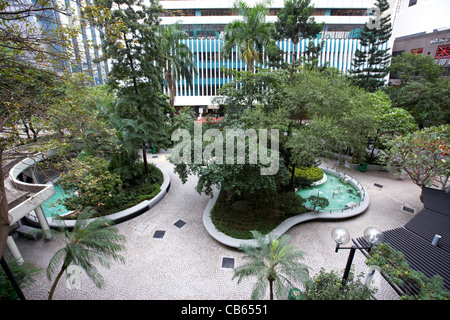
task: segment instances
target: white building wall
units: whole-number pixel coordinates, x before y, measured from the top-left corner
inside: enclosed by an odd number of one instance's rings
[[[437,29],[437,30],[450,29],[450,0],[417,0],[416,5],[409,6],[410,0],[400,0],[399,10],[396,17],[392,39],[420,33],[430,33]]]

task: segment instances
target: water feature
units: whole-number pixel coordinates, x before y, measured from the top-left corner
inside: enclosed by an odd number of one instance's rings
[[[58,216],[70,212],[63,204],[57,203],[60,202],[65,198],[69,197],[69,195],[68,194],[64,192],[62,188],[56,184],[54,186],[55,190],[55,194],[43,203],[42,206],[44,212],[46,217],[51,217],[56,215]]]
[[[307,201],[303,204],[308,208],[312,207],[308,198],[312,196],[318,196],[326,198],[329,202],[328,206],[320,210],[327,211],[342,210],[352,206],[356,206],[361,200],[361,196],[359,192],[352,184],[343,182],[336,176],[332,174],[324,172],[325,175],[327,175],[327,179],[325,183],[305,189],[301,189],[295,192]]]

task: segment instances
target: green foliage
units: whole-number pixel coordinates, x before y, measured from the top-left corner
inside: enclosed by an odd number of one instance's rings
[[[443,284],[442,277],[435,275],[430,279],[421,272],[411,268],[400,251],[394,249],[388,244],[382,243],[372,249],[366,262],[367,265],[380,267],[382,272],[386,274],[391,282],[397,285],[401,285],[407,283],[417,288],[419,292],[415,295],[405,295],[400,298],[406,300],[450,300],[450,293],[443,288]]]
[[[314,211],[317,209],[319,210],[324,208],[328,206],[329,204],[329,203],[328,199],[323,197],[313,195],[308,198],[308,199]]]
[[[405,135],[396,137],[390,140],[387,144],[387,149],[381,153],[381,158],[390,171],[397,171],[402,168],[410,177],[414,183],[421,187],[428,186],[432,183],[435,178],[441,178],[441,176],[448,176],[450,173],[449,165],[450,161],[449,157],[450,153],[450,125],[441,125],[443,126],[425,128]]]
[[[222,191],[211,213],[211,219],[218,230],[232,237],[239,239],[252,239],[251,230],[255,230],[263,234],[268,234],[284,220],[293,216],[301,214],[307,211],[303,205],[304,199],[292,192],[287,192],[271,194],[262,200],[249,199],[233,197],[232,199],[226,199],[228,194]]]
[[[389,86],[384,89],[391,99],[394,106],[405,109],[412,115],[419,126],[434,126],[444,124],[450,122],[450,80],[441,76],[443,71],[441,67],[434,63],[434,59],[430,56],[426,56],[409,53],[405,53],[392,59],[392,63],[391,70],[399,77],[401,82],[399,86]]]
[[[64,205],[70,210],[76,210],[78,206],[85,207],[95,207],[100,213],[103,209],[103,207],[108,198],[113,197],[121,191],[122,181],[118,175],[107,170],[108,166],[107,160],[101,158],[87,157],[82,161],[75,159],[65,164],[67,170],[61,174],[58,182],[62,189],[72,195],[68,198],[65,198]],[[73,195],[76,189],[80,196]]]
[[[342,285],[342,276],[333,270],[326,272],[322,267],[320,271],[311,281],[306,283],[306,287],[302,294],[303,300],[374,300],[377,289],[373,288],[369,288],[364,285],[364,274],[359,274],[356,278],[352,272],[349,273],[349,277],[344,287]]]
[[[273,49],[275,42],[272,37],[273,24],[264,20],[269,12],[266,6],[270,1],[264,0],[251,7],[243,1],[237,0],[234,5],[234,10],[240,13],[243,19],[235,20],[227,24],[225,30],[224,45],[222,49],[224,58],[230,56],[233,49],[237,46],[239,54],[246,64],[248,70],[253,70],[254,64],[263,60],[264,48],[271,45]]]
[[[389,70],[390,56],[390,48],[380,49],[380,47],[387,43],[391,35],[392,30],[392,26],[390,22],[390,14],[386,15],[385,13],[390,7],[388,0],[376,0],[375,5],[380,12],[374,16],[375,23],[365,24],[361,32],[360,41],[361,49],[357,49],[352,64],[352,68],[350,72],[352,80],[360,87],[372,92],[383,86],[385,82],[385,78],[388,74]]]
[[[314,17],[312,17],[314,10],[314,6],[311,6],[311,0],[286,0],[284,6],[277,15],[278,19],[274,24],[274,38],[277,40],[290,39],[293,44],[294,49],[291,54],[292,58],[292,64],[291,73],[297,65],[297,45],[300,39],[315,39],[322,30],[324,23],[316,23]],[[317,48],[313,45],[312,40],[304,53],[304,59],[311,62],[317,57],[321,47]]]
[[[20,264],[8,254],[4,256],[5,260],[7,263],[16,281],[21,288],[25,288],[35,282],[34,276],[38,275],[42,270],[36,267],[32,264],[26,261]],[[0,300],[11,300],[15,296],[15,292],[13,287],[3,269],[4,268],[0,268]]]
[[[72,231],[65,230],[65,237],[66,245],[57,251],[50,260],[46,270],[47,278],[50,280],[59,267],[61,268],[53,283],[49,293],[49,300],[52,299],[56,286],[61,276],[70,265],[74,264],[82,268],[98,288],[103,288],[105,281],[94,264],[98,263],[103,267],[110,268],[110,259],[124,263],[124,257],[118,253],[126,249],[121,243],[125,241],[125,237],[119,234],[117,229],[112,226],[113,222],[104,218],[98,218],[92,219],[95,213],[91,208],[87,207],[79,215]]]
[[[273,300],[275,292],[277,299],[287,299],[289,289],[293,287],[292,281],[298,281],[305,282],[309,280],[308,267],[299,261],[304,257],[303,251],[297,251],[295,247],[289,244],[290,240],[290,236],[284,234],[281,238],[277,239],[270,235],[267,238],[259,232],[252,231],[253,238],[255,239],[256,245],[243,245],[239,248],[245,252],[244,258],[246,262],[236,268],[233,278],[238,278],[238,284],[245,278],[250,277],[256,277],[257,282],[252,293],[251,298],[255,300],[261,298],[267,289],[268,284],[269,288],[270,299]]]
[[[301,177],[305,178],[314,182],[318,181],[322,179],[324,174],[322,170],[320,168],[312,166],[313,167],[305,167],[295,168],[295,174],[294,172],[295,177]]]
[[[197,71],[194,60],[194,56],[190,48],[181,40],[185,40],[189,38],[188,34],[180,29],[178,23],[173,25],[161,26],[161,53],[163,56],[163,64],[165,67],[165,79],[166,85],[169,91],[170,101],[170,105],[172,113],[172,118],[174,115],[174,104],[176,93],[176,82],[184,79],[191,88],[192,84],[192,80]]]
[[[409,52],[404,52],[400,55],[392,58],[391,63],[391,72],[397,75],[401,81],[401,85],[406,85],[409,81],[414,79],[418,77],[422,77],[428,81],[433,82],[437,81],[441,76],[443,72],[442,67],[435,63],[435,59],[431,56],[428,55],[416,54]]]
[[[442,77],[439,81],[431,82],[422,77],[414,81],[410,81],[406,84],[397,88],[392,86],[385,89],[391,98],[393,106],[405,109],[413,116],[417,124],[421,127],[436,126],[450,122],[450,80]]]

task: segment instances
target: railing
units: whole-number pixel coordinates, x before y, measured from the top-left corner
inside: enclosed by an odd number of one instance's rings
[[[327,166],[319,166],[331,172],[326,172],[333,175],[337,174],[337,178],[340,180],[342,178],[344,179],[341,182],[345,183],[345,179],[349,179],[348,183],[351,183],[354,187],[358,189],[360,193],[360,202],[356,203],[356,205],[354,206],[343,208],[338,208],[334,209],[332,208],[328,208],[324,210],[317,210],[320,212],[328,212],[330,213],[335,212],[339,212],[350,211],[357,207],[359,207],[364,200],[366,196],[366,191],[362,184],[347,174],[339,171],[333,168],[331,168]],[[310,208],[308,208],[312,210],[314,209]]]

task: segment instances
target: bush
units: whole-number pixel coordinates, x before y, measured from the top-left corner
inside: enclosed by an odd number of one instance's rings
[[[343,277],[339,275],[333,270],[327,273],[322,267],[319,274],[314,277],[313,281],[306,283],[306,287],[301,297],[305,300],[375,300],[374,294],[376,293],[377,289],[373,288],[369,288],[365,286],[363,281],[364,275],[362,272],[356,279],[351,271],[344,287],[341,283]]]
[[[320,168],[313,166],[311,167],[304,167],[296,168],[295,171],[294,176],[297,178],[301,178],[314,182],[321,180],[323,177],[323,172]]]
[[[3,255],[16,281],[21,288],[25,288],[35,282],[34,277],[39,274],[41,270],[30,263],[26,262],[20,264],[9,255]],[[14,289],[3,269],[4,268],[0,268],[0,300],[11,300],[16,298],[16,294]]]
[[[84,160],[74,159],[66,163],[67,171],[61,174],[58,183],[64,191],[71,193],[78,192],[78,196],[74,195],[65,199],[63,204],[70,210],[74,210],[80,207],[92,207],[101,212],[105,204],[109,199],[118,195],[122,189],[122,182],[118,174],[112,173],[107,170],[108,165],[108,161],[102,158],[86,157]]]

